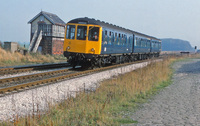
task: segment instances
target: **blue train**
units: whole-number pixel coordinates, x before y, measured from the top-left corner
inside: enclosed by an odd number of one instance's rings
[[[147,59],[153,57],[158,57],[161,51],[161,40],[154,37],[137,32],[117,26],[112,24],[106,23],[102,21],[89,18],[85,17],[86,18],[80,18],[74,19],[70,21],[66,24],[66,33],[64,43],[64,56],[67,57],[69,63],[74,67],[77,65],[83,66],[87,64],[94,66],[98,66],[100,67],[106,64],[117,63],[122,63],[131,61],[142,60]]]

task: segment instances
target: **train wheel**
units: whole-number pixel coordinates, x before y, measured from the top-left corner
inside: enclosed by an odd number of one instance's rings
[[[102,62],[100,57],[97,61],[97,65],[100,69],[102,66]]]
[[[74,68],[75,70],[76,64],[73,64],[72,68],[73,66],[73,70]]]
[[[134,55],[132,57],[131,55],[131,60],[132,62],[136,61],[136,59]]]
[[[116,64],[120,64],[120,57],[118,56],[116,56],[115,61]]]
[[[96,65],[96,63],[97,62],[93,61],[91,63],[91,69],[94,69]]]
[[[74,70],[75,66],[76,68],[77,62],[78,61],[72,60],[70,64],[71,64]]]
[[[124,56],[120,56],[120,63],[124,63],[125,61],[125,60]]]
[[[106,64],[106,59],[103,59],[102,57],[101,62],[102,67],[104,67]]]

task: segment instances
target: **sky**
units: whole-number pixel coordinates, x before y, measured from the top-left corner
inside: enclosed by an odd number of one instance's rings
[[[30,42],[30,27],[31,25],[27,23],[35,16],[42,11],[53,13],[59,16],[66,23],[74,18],[85,17],[93,18],[97,19],[139,32],[158,38],[172,38],[185,40],[190,42],[192,46],[196,46],[200,49],[200,0],[0,0],[0,41]]]

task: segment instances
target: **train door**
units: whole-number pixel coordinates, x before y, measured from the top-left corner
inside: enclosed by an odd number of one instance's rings
[[[154,51],[152,49],[152,38],[150,41],[150,52]]]
[[[134,33],[132,36],[133,36],[132,39],[132,53],[136,52],[134,51],[136,42],[136,41]]]

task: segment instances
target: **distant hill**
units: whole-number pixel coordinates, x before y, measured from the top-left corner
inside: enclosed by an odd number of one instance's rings
[[[194,51],[194,49],[190,44],[190,42],[183,40],[177,39],[168,38],[164,39],[160,39],[162,40],[162,51]]]

